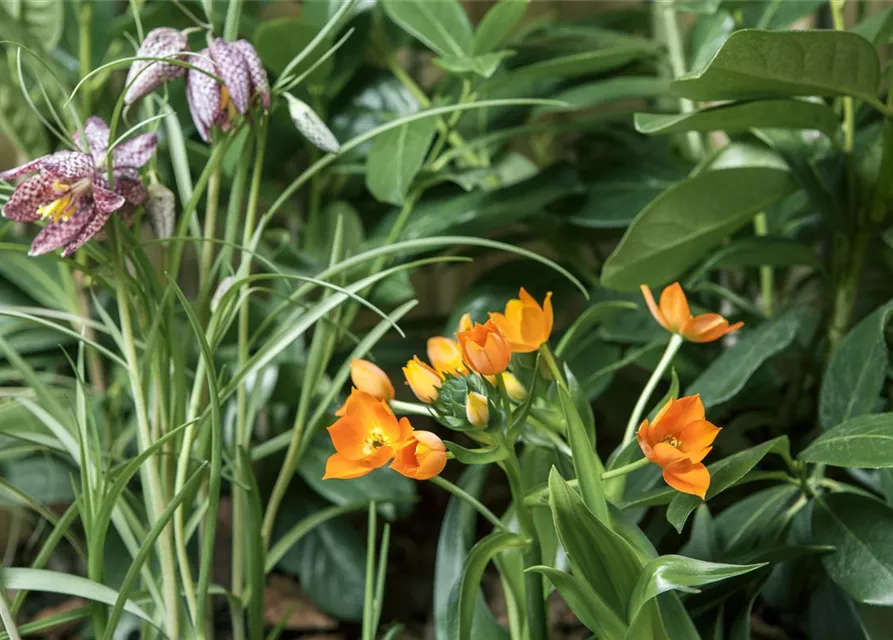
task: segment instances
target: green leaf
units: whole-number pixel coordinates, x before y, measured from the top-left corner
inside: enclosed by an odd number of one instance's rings
[[[827,96],[850,95],[876,105],[879,80],[879,62],[877,52],[870,42],[852,32],[827,30],[777,32],[753,30],[741,30],[732,34],[705,69],[680,78],[671,84],[675,95],[698,101],[793,96]]]
[[[789,442],[787,436],[780,436],[761,444],[739,452],[712,464],[707,467],[711,478],[709,487],[706,493],[706,499],[709,500],[729,487],[733,486],[749,472],[770,452],[775,452],[785,456],[789,456]],[[702,501],[695,495],[677,493],[670,503],[667,510],[667,519],[677,530],[681,531],[689,515]]]
[[[716,106],[689,113],[672,114],[635,113],[635,127],[639,132],[647,134],[666,134],[691,131],[707,131],[722,130],[728,133],[746,132],[755,127],[769,127],[795,129],[816,129],[826,134],[829,138],[834,139],[840,129],[840,122],[835,112],[823,104],[801,100],[777,99],[756,101]]]
[[[419,40],[441,56],[447,58],[464,58],[471,51],[473,37],[472,29],[466,14],[458,0],[438,0],[434,2],[427,0],[382,0],[382,6],[389,17],[405,31]]]
[[[637,580],[630,600],[629,613],[630,620],[634,619],[646,602],[662,593],[672,590],[678,590],[690,593],[699,593],[695,587],[742,575],[762,567],[766,563],[745,565],[738,565],[708,562],[676,555],[666,555],[655,559],[645,566]]]
[[[780,315],[765,322],[753,331],[741,331],[741,336],[734,346],[725,351],[708,366],[686,391],[686,395],[700,394],[705,407],[717,405],[734,397],[763,363],[790,345],[807,317],[808,311],[805,307],[797,307],[787,311]]]
[[[776,537],[783,531],[787,524],[782,515],[800,492],[797,486],[785,484],[759,491],[725,509],[715,518],[715,526],[724,554],[728,555],[748,551],[757,545],[763,546],[777,542]]]
[[[505,459],[508,455],[508,450],[504,447],[497,444],[486,447],[475,449],[468,449],[450,441],[445,441],[446,446],[456,459],[463,464],[472,465],[488,464]]]
[[[637,309],[639,305],[630,301],[622,300],[606,300],[592,304],[582,312],[564,334],[555,350],[556,357],[561,358],[566,350],[574,341],[586,336],[605,317],[619,311]]]
[[[49,51],[55,48],[59,43],[63,34],[65,4],[56,0],[13,0],[2,4],[10,17],[21,25],[31,38],[45,50]],[[0,28],[0,32],[5,32],[5,29]]]
[[[614,101],[652,98],[661,96],[666,94],[668,87],[667,81],[660,78],[631,76],[613,78],[581,84],[557,93],[552,97],[556,100],[567,103],[566,105],[546,105],[537,107],[533,110],[532,117],[536,118],[547,113],[594,108]]]
[[[527,8],[528,0],[500,0],[490,8],[478,24],[474,36],[471,52],[475,55],[479,55],[489,53],[497,49],[508,37],[523,18]]]
[[[601,279],[605,286],[627,290],[637,289],[642,283],[657,287],[675,280],[726,237],[751,220],[752,216],[792,192],[795,186],[789,172],[761,167],[746,167],[705,172],[684,180],[664,192],[639,213],[604,266]]]
[[[871,415],[864,415],[851,418],[823,433],[799,454],[798,458],[804,461],[842,467],[869,468],[893,468],[893,412]]]
[[[472,637],[473,618],[482,578],[486,567],[496,554],[507,549],[526,547],[528,543],[515,533],[496,531],[482,539],[472,547],[467,556],[460,579],[455,585],[451,599],[456,603],[449,611],[453,620],[450,637],[456,640],[464,640]]]
[[[721,248],[708,258],[689,279],[691,283],[699,276],[713,269],[766,266],[784,266],[807,265],[819,270],[823,269],[822,261],[814,248],[790,238],[778,236],[754,236],[735,240]]]
[[[581,578],[547,566],[534,566],[526,570],[541,573],[552,583],[570,609],[579,620],[583,624],[600,638],[611,639],[620,639],[626,636],[627,626],[621,617],[604,601],[590,584]]]
[[[819,402],[819,421],[826,430],[856,416],[874,412],[884,383],[888,361],[888,355],[884,332],[893,311],[893,303],[888,303],[865,318],[846,335],[833,355],[823,378]]]
[[[888,7],[867,18],[854,27],[852,31],[872,42],[876,46],[880,46],[887,43],[893,33],[893,7]]]
[[[0,574],[0,581],[4,588],[12,590],[23,590],[68,595],[109,605],[114,605],[118,598],[118,592],[106,586],[82,577],[49,570],[25,568],[4,568]],[[152,625],[156,624],[150,616],[140,607],[130,600],[124,602],[124,610],[138,617]]]
[[[549,503],[559,540],[566,553],[574,574],[586,580],[598,593],[608,606],[622,618],[626,615],[628,600],[641,567],[635,551],[625,539],[613,531],[591,512],[553,466],[549,479]]]
[[[474,73],[484,78],[488,78],[492,76],[499,67],[502,61],[514,55],[516,52],[509,50],[500,50],[502,51],[493,52],[466,58],[438,58],[434,59],[434,63],[450,73],[457,74],[461,74]]]
[[[836,546],[836,551],[822,556],[821,561],[829,576],[858,602],[886,606],[893,605],[893,510],[882,502],[857,495],[840,493],[823,496],[815,501],[812,524],[812,537],[815,544]]]
[[[436,132],[437,119],[427,118],[409,123],[398,128],[387,131],[375,139],[366,161],[366,186],[377,200],[398,205],[403,204],[414,178],[420,169]]]
[[[580,415],[568,388],[560,383],[557,387],[560,403],[565,419],[568,443],[573,453],[574,471],[579,481],[583,502],[606,527],[610,528],[610,523],[603,483],[601,478],[604,468],[595,451],[594,432],[590,432]]]
[[[280,75],[294,58],[302,53],[319,32],[319,27],[307,24],[295,18],[286,17],[262,21],[253,34],[252,41],[262,61],[272,74]],[[290,75],[297,76],[310,69],[325,54],[327,47],[318,46],[295,67],[289,70]],[[322,62],[308,77],[308,82],[321,85],[330,77],[334,69],[334,59],[330,57]]]
[[[49,151],[49,147],[44,129],[40,120],[28,104],[17,81],[13,77],[10,71],[9,65],[4,62],[0,67],[0,131],[11,139],[18,148],[32,156],[41,156]],[[13,257],[11,252],[5,252],[5,256]],[[19,256],[20,259],[28,260],[27,256]]]

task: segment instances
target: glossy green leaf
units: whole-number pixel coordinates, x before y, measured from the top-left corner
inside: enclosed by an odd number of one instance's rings
[[[473,449],[469,449],[450,441],[445,441],[446,446],[456,459],[463,464],[472,465],[488,464],[505,459],[508,455],[508,450],[504,447],[497,444],[487,447]]]
[[[631,76],[606,79],[578,85],[557,93],[552,97],[556,100],[566,103],[566,105],[544,105],[535,108],[531,116],[535,118],[546,113],[594,108],[615,101],[653,98],[666,94],[668,87],[667,81],[660,78]]]
[[[527,8],[528,0],[500,0],[489,9],[478,25],[475,32],[472,45],[472,54],[477,55],[489,53],[497,49],[508,37],[523,18]]]
[[[265,66],[275,75],[281,74],[295,57],[301,54],[318,33],[319,28],[290,17],[262,21],[253,34],[252,41]],[[326,47],[318,46],[297,66],[289,70],[290,75],[298,76],[311,68],[325,53]],[[324,83],[331,75],[334,69],[334,59],[330,57],[322,62],[308,77],[308,81],[314,83]]]
[[[712,254],[698,269],[696,274],[688,279],[693,282],[697,276],[714,269],[767,266],[778,267],[800,265],[807,265],[817,269],[823,268],[820,256],[814,248],[790,238],[777,236],[753,236],[732,241]]]
[[[627,626],[623,619],[604,601],[590,584],[581,578],[547,566],[536,566],[528,569],[542,574],[553,584],[570,609],[583,625],[605,640],[623,639],[626,634]]]
[[[822,104],[800,100],[788,100],[781,99],[752,101],[706,108],[695,112],[678,114],[635,113],[635,126],[639,132],[647,134],[666,134],[690,131],[710,131],[721,130],[727,133],[746,132],[755,127],[772,127],[794,129],[813,129],[821,131],[833,139],[841,128],[839,118],[830,108]]]
[[[3,3],[3,8],[33,40],[37,44],[47,51],[54,49],[59,43],[62,37],[65,23],[65,8],[64,3],[53,0],[14,0]],[[0,33],[5,33],[10,39],[19,40],[14,32],[0,28]]]
[[[666,555],[655,559],[645,566],[637,580],[630,599],[629,612],[630,619],[634,619],[646,602],[660,594],[672,590],[677,590],[692,593],[698,593],[697,587],[751,572],[765,565],[761,564],[739,565],[708,562],[676,555]]]
[[[888,7],[866,18],[851,30],[860,35],[878,46],[885,44],[890,40],[891,35],[893,35],[893,7]]]
[[[808,607],[808,633],[811,640],[836,640],[843,638],[850,640],[871,640],[872,636],[868,634],[860,619],[856,604],[851,597],[826,577],[817,588],[811,594]],[[882,633],[886,634],[888,627]]]
[[[568,443],[573,453],[573,463],[575,472],[579,481],[583,502],[606,527],[610,528],[610,523],[603,483],[600,477],[604,470],[595,450],[594,435],[586,426],[568,389],[563,385],[558,385],[559,402],[565,418]],[[550,486],[552,480],[550,475]]]
[[[553,58],[515,69],[501,77],[495,78],[488,83],[488,90],[521,80],[547,79],[551,80],[603,73],[623,66],[639,59],[653,55],[654,49],[641,46],[622,46],[613,48],[592,50]]]
[[[615,250],[605,263],[601,279],[605,286],[626,290],[636,289],[642,284],[656,286],[668,283],[677,278],[729,235],[751,220],[752,216],[792,192],[795,186],[789,172],[761,167],[751,167],[710,171],[699,174],[681,182],[665,191],[638,214]]]
[[[715,518],[715,526],[720,544],[725,554],[732,554],[747,551],[757,545],[775,544],[777,537],[787,524],[782,517],[784,512],[793,502],[800,491],[797,486],[785,484],[759,491],[728,507]]]
[[[709,16],[702,16],[696,23],[691,31],[691,61],[690,68],[695,71],[704,68],[735,29],[735,20],[729,10],[721,10]]]
[[[713,361],[686,391],[686,395],[700,394],[705,407],[717,405],[734,397],[763,363],[790,345],[807,317],[807,309],[797,307],[767,321],[752,331],[741,329],[740,339],[730,348]]]
[[[887,606],[893,605],[893,509],[879,501],[857,495],[839,493],[823,496],[816,500],[813,512],[812,535],[814,543],[835,546],[837,551],[822,556],[821,561],[829,576],[858,602]]]
[[[879,79],[879,62],[877,53],[870,42],[852,32],[827,30],[777,32],[753,30],[742,30],[732,34],[704,70],[684,76],[673,83],[672,90],[677,95],[694,100],[734,100],[754,98],[792,96],[826,96],[849,95],[876,104]]]
[[[405,31],[419,40],[441,56],[460,58],[465,57],[470,52],[473,38],[472,29],[464,9],[457,0],[439,0],[432,2],[428,0],[382,0],[382,6],[389,17]]]
[[[507,50],[493,52],[465,58],[435,58],[433,62],[445,70],[451,73],[456,74],[474,73],[484,78],[489,78],[494,74],[504,60],[514,55],[515,51]]]
[[[749,472],[770,452],[774,452],[784,456],[789,456],[790,445],[787,436],[781,436],[727,457],[707,466],[711,478],[709,487],[706,493],[706,499],[709,500],[724,490],[733,486]],[[702,501],[696,496],[688,494],[677,493],[670,503],[667,510],[667,520],[680,532],[689,515]]]
[[[799,454],[798,458],[804,461],[842,467],[871,468],[893,468],[893,412],[870,415],[863,415],[851,418],[823,433]]]
[[[823,378],[819,402],[819,419],[822,426],[828,429],[854,417],[874,412],[884,383],[888,361],[888,353],[884,333],[893,311],[893,303],[888,303],[865,318],[846,335],[833,355]]]
[[[366,186],[377,200],[397,205],[403,203],[415,177],[421,167],[436,132],[437,120],[432,117],[412,122],[384,133],[375,139],[366,161]]]

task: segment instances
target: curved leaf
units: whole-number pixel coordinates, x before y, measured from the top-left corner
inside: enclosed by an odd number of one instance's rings
[[[609,638],[623,638],[626,633],[627,627],[622,618],[610,607],[603,600],[593,588],[583,579],[547,566],[536,566],[528,569],[542,574],[553,584],[568,606],[581,623],[600,637]]]
[[[439,0],[435,2],[428,0],[383,0],[382,5],[388,16],[405,31],[419,40],[443,57],[465,58],[470,51],[473,37],[471,26],[465,11],[457,0]]]
[[[893,468],[893,412],[873,415],[865,415],[852,418],[823,433],[799,454],[798,458],[804,461],[842,467],[869,468]]]

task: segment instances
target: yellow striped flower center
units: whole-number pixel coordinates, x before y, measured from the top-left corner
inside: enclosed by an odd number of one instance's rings
[[[90,183],[89,179],[82,179],[72,184],[67,184],[58,180],[53,182],[53,187],[57,194],[62,194],[60,197],[45,205],[40,206],[37,210],[38,215],[46,219],[52,219],[53,222],[65,221],[69,220],[76,210],[76,201],[90,188]]]
[[[390,441],[385,435],[379,427],[374,427],[370,432],[365,441],[364,454],[368,456],[381,447],[389,445]]]
[[[666,436],[662,442],[669,444],[673,447],[679,449],[682,444],[681,440],[674,436]]]

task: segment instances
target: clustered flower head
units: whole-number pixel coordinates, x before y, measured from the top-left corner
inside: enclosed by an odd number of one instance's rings
[[[661,294],[659,306],[655,301],[649,287],[641,284],[641,290],[650,311],[657,322],[666,330],[692,342],[710,342],[738,329],[743,326],[743,322],[738,322],[732,325],[721,315],[714,313],[707,313],[696,316],[692,315],[684,292],[677,281],[665,288]]]
[[[85,141],[75,133],[75,144],[84,151],[61,151],[38,158],[16,168],[0,173],[0,180],[9,181],[27,175],[31,175],[18,185],[3,209],[4,218],[20,222],[35,222],[44,218],[48,223],[33,241],[29,254],[36,256],[64,247],[62,255],[66,257],[72,254],[100,231],[113,214],[117,213],[125,218],[147,199],[147,191],[137,171],[150,160],[156,149],[157,141],[155,134],[142,134],[118,145],[109,153],[109,128],[102,119],[92,116],[84,124]],[[107,162],[112,164],[113,185],[108,182]]]

